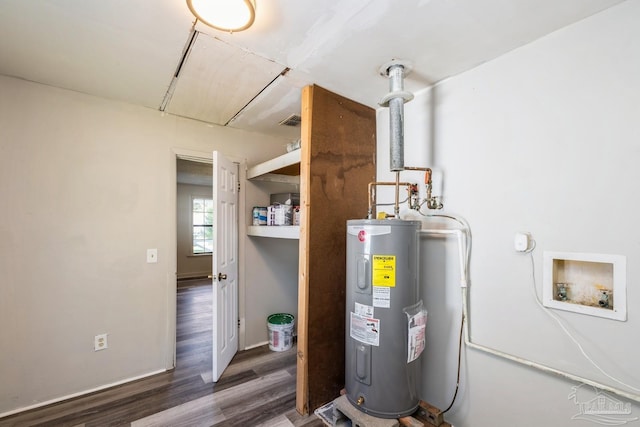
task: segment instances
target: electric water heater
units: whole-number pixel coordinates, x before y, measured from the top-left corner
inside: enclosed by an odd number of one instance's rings
[[[397,418],[413,414],[419,405],[418,386],[420,379],[420,364],[418,357],[424,347],[424,338],[426,314],[419,299],[418,285],[419,233],[421,222],[395,219],[379,220],[351,220],[347,222],[346,305],[345,386],[348,400],[363,412],[379,418]]]

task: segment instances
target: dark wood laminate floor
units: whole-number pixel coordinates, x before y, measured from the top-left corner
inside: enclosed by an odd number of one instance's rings
[[[0,419],[0,427],[17,426],[129,426],[136,427],[159,426],[246,426],[287,427],[294,426],[319,427],[325,425],[316,416],[302,417],[295,411],[296,352],[295,347],[288,351],[272,352],[265,346],[238,353],[217,383],[213,383],[211,373],[212,305],[210,281],[192,280],[180,283],[178,290],[177,325],[177,366],[175,370],[41,408]]]

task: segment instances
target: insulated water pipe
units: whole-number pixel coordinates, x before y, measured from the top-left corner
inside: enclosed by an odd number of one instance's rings
[[[404,90],[404,77],[410,73],[410,65],[406,61],[394,60],[380,67],[380,74],[389,78],[389,86],[390,92],[378,102],[382,106],[389,107],[390,125],[390,171],[395,172],[404,170],[404,103],[413,99],[413,94]]]
[[[395,208],[394,215],[399,216],[399,172],[405,169],[404,164],[404,103],[413,99],[413,94],[404,90],[404,76],[410,72],[409,64],[405,61],[394,60],[379,67],[380,74],[389,78],[389,84],[390,92],[379,101],[380,106],[389,106],[390,126],[390,171],[396,172],[395,203]]]

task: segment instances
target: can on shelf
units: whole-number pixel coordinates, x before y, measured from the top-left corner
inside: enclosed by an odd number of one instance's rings
[[[300,224],[300,206],[294,206],[293,209],[293,213],[292,224],[295,225],[299,226]]]
[[[267,208],[265,207],[254,207],[252,211],[253,225],[267,225]]]

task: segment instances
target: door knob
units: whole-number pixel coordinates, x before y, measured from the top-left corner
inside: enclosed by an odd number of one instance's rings
[[[222,273],[219,273],[218,276],[218,281],[225,280],[227,279],[227,275]]]

